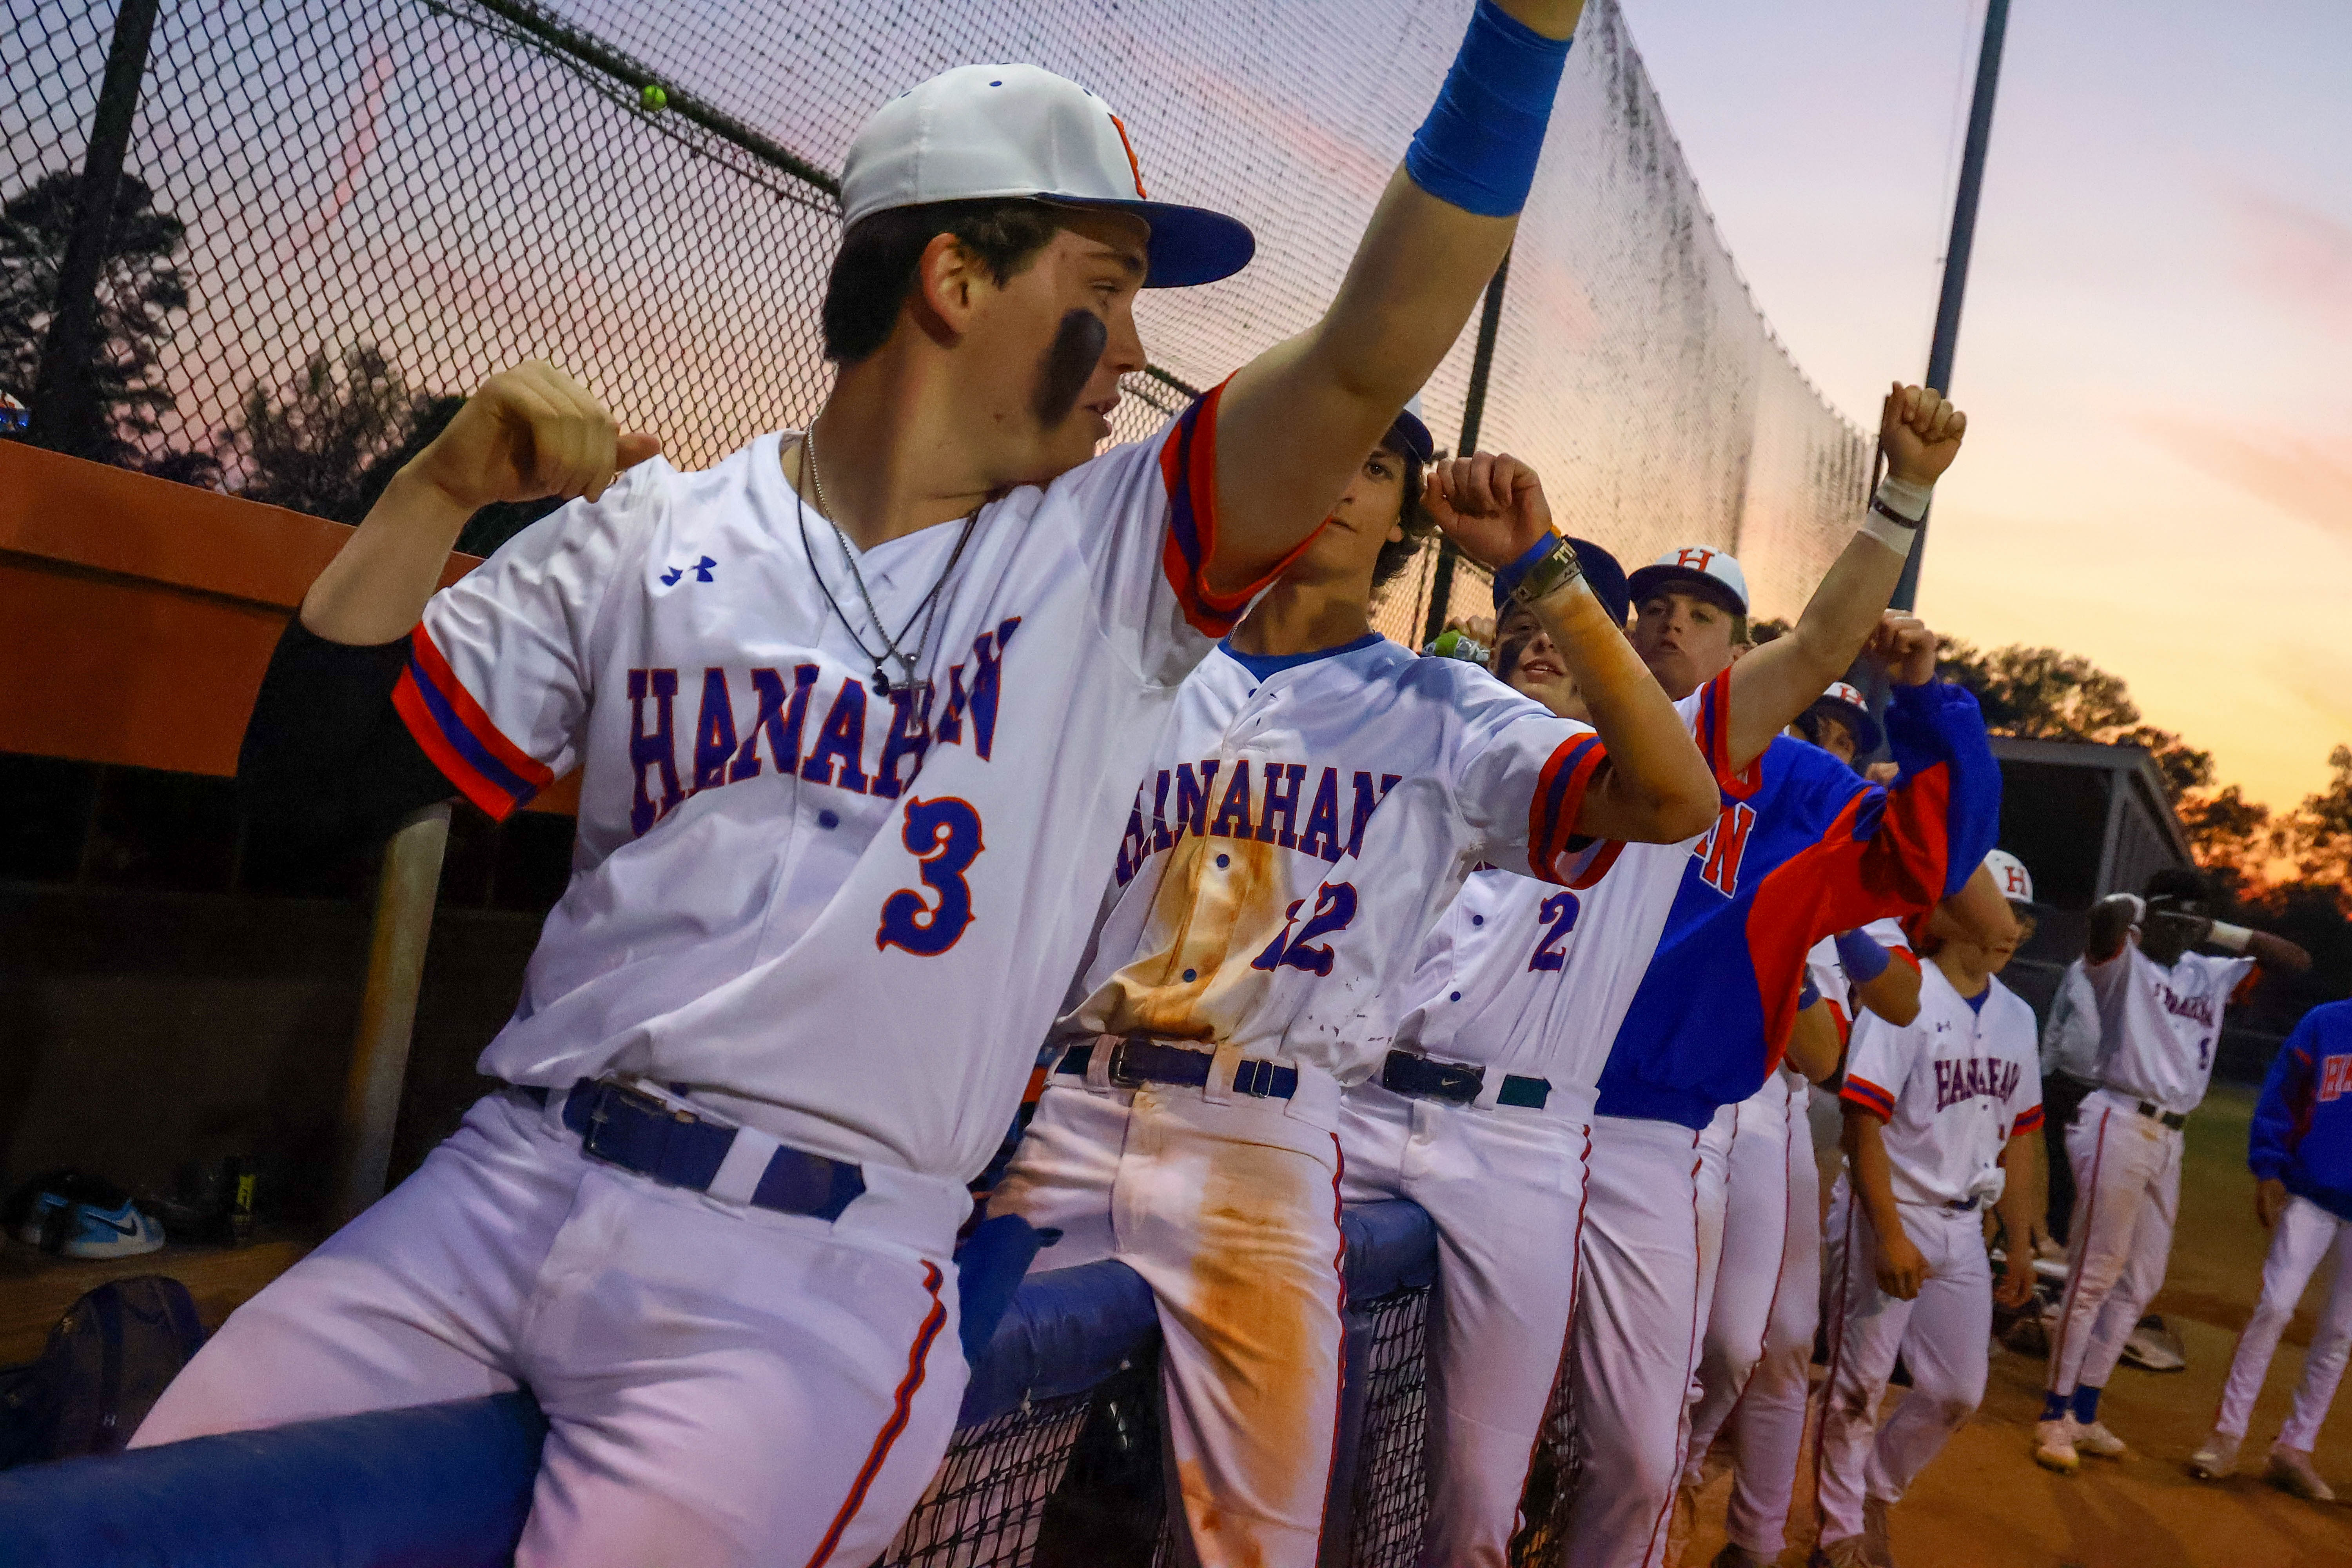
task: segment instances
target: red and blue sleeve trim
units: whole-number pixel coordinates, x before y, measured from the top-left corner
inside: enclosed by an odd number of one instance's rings
[[[467,798],[494,818],[502,820],[552,782],[552,773],[505,737],[458,679],[422,623],[412,632],[409,661],[393,691],[394,705],[422,750]]]
[[[1895,1111],[1895,1098],[1887,1089],[1857,1077],[1850,1069],[1846,1075],[1841,1098],[1885,1121],[1891,1121]]]
[[[1744,772],[1732,766],[1730,730],[1731,669],[1724,669],[1704,688],[1693,735],[1726,800],[1741,800],[1753,795],[1762,785],[1762,757],[1753,759]]]
[[[2043,1107],[2038,1104],[2021,1113],[2015,1120],[2011,1136],[2018,1136],[2041,1129],[2044,1123]]]
[[[1597,734],[1587,731],[1562,742],[1542,767],[1531,804],[1528,831],[1528,860],[1535,877],[1557,883],[1563,880],[1557,866],[1576,835],[1576,826],[1587,788],[1608,752]],[[1596,858],[1597,869],[1588,866],[1577,880],[1579,886],[1589,886],[1613,862],[1614,855],[1606,851]]]
[[[1209,587],[1208,574],[1217,550],[1217,520],[1215,510],[1215,434],[1217,409],[1226,383],[1217,385],[1180,414],[1160,448],[1160,464],[1169,500],[1169,527],[1163,552],[1163,571],[1189,626],[1205,637],[1222,639],[1238,622],[1253,599],[1284,573],[1311,543],[1313,532],[1256,580],[1231,593],[1219,593]]]

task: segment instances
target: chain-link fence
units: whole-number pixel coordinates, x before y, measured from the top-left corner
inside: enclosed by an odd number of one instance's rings
[[[830,172],[870,108],[929,73],[968,58],[1032,58],[1087,82],[1122,110],[1156,193],[1234,209],[1258,232],[1259,259],[1234,280],[1148,295],[1139,313],[1159,372],[1135,380],[1118,433],[1128,437],[1324,308],[1373,202],[1444,74],[1466,8],[1375,0],[1071,8],[1018,0],[982,7],[908,0],[887,18],[827,0],[781,12],[741,0],[664,5],[580,0],[11,0],[0,59],[0,391],[31,405],[36,435],[52,444],[348,519],[486,374],[531,354],[556,358],[688,464],[709,463],[761,430],[805,421],[827,386],[814,317],[838,226]],[[1539,466],[1561,521],[1633,561],[1697,541],[1742,551],[1761,614],[1790,613],[1844,537],[1865,476],[1867,444],[1818,398],[1754,310],[1682,161],[1614,5],[1595,0],[1572,59],[1502,305],[1483,439]],[[82,199],[117,22],[152,12],[152,42],[128,68],[122,178],[110,201]],[[88,390],[73,410],[38,406],[61,278],[91,311]],[[1392,636],[1417,642],[1437,573],[1425,559],[1386,595],[1375,618]],[[1461,429],[1474,333],[1466,332],[1425,394],[1441,441]],[[1450,614],[1486,614],[1484,578],[1454,574]]]

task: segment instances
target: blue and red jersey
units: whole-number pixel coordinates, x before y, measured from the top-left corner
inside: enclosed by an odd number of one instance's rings
[[[1780,736],[1741,774],[1719,776],[1724,808],[1716,826],[1696,842],[1656,950],[1617,1035],[1600,1080],[1597,1113],[1704,1127],[1720,1106],[1748,1099],[1780,1061],[1793,1021],[1808,950],[1822,938],[1881,917],[1924,910],[1958,891],[1996,843],[2001,784],[1974,696],[1954,684],[1896,687],[1887,714],[1888,740],[1902,774],[1892,791],[1866,782],[1823,749]],[[1711,695],[1719,712],[1728,691],[1728,671]]]
[[[2352,1221],[2352,1001],[2327,1004],[2310,1009],[2288,1037],[2272,1064],[2251,1125],[2249,1163],[2257,1179],[2278,1179],[2290,1190],[2342,1218]]]

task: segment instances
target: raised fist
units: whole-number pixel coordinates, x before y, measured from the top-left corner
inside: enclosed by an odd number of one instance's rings
[[[1510,563],[1551,531],[1551,516],[1537,474],[1526,463],[1507,455],[1482,453],[1433,463],[1426,476],[1422,504],[1462,552],[1492,570]]]
[[[1937,638],[1920,619],[1903,611],[1884,611],[1881,621],[1864,650],[1885,666],[1893,683],[1906,686],[1924,685],[1936,677]]]
[[[1895,383],[1883,405],[1879,445],[1888,462],[1890,476],[1916,485],[1931,486],[1948,469],[1958,451],[1967,426],[1967,416],[1935,390]]]
[[[602,405],[567,374],[548,361],[531,361],[490,377],[409,467],[410,473],[468,511],[497,501],[525,501],[547,497],[599,499],[619,472],[659,453],[659,438],[641,432],[622,432]]]

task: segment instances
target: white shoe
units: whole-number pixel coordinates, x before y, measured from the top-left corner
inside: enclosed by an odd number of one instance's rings
[[[2335,1500],[2335,1494],[2313,1467],[2309,1452],[2274,1445],[2270,1453],[2265,1479],[2283,1489],[2307,1500],[2325,1502]]]
[[[2126,1445],[2099,1421],[2085,1425],[2070,1419],[2074,1447],[2078,1454],[2108,1458],[2121,1458],[2129,1451]]]
[[[2221,1479],[2234,1472],[2242,1438],[2216,1429],[2189,1458],[2189,1467],[2191,1474],[2201,1479]]]
[[[2074,1425],[2070,1416],[2037,1422],[2035,1429],[2037,1441],[2033,1459],[2043,1468],[2068,1474],[2074,1473],[2079,1466],[2079,1458],[2074,1442]]]

